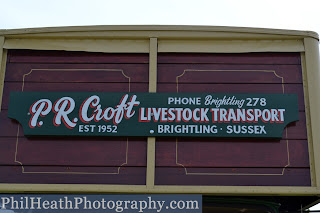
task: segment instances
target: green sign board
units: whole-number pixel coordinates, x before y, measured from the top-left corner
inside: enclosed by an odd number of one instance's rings
[[[287,124],[299,120],[297,94],[270,94],[214,93],[210,94],[200,93],[102,93],[77,92],[11,92],[8,116],[22,124],[25,136],[40,136],[44,135],[55,136],[169,136],[218,137],[247,137],[270,138],[281,138]]]

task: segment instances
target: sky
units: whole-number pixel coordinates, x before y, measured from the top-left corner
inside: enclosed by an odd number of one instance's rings
[[[0,29],[9,29],[68,26],[105,25],[194,25],[227,26],[265,28],[300,30],[314,31],[320,34],[320,14],[319,12],[320,4],[319,0],[239,0],[148,0],[44,0],[0,0]],[[319,205],[316,209],[320,209]]]
[[[293,0],[186,0],[92,0],[54,0],[50,1],[40,0],[0,0],[0,29],[34,28],[37,27],[99,25],[199,25],[253,27],[264,28],[289,29],[314,31],[320,33],[319,14],[319,5],[316,0],[305,0],[301,1]]]

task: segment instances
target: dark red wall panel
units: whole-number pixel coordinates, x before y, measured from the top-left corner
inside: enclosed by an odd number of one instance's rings
[[[261,169],[257,168],[215,168],[207,169],[197,168],[185,170],[185,168],[178,168],[156,167],[156,184],[163,185],[211,185],[234,186],[310,186],[310,170],[307,168],[286,169],[280,168],[265,168]]]
[[[2,183],[24,183],[47,184],[113,184],[136,185],[145,185],[145,167],[76,167],[72,167],[64,166],[66,167],[50,166],[0,166],[0,178]]]
[[[262,141],[244,139],[240,140],[228,139],[211,139],[187,138],[173,139],[161,139],[157,140],[157,160],[156,162],[157,166],[172,167],[180,166],[187,167],[201,167],[205,168],[218,167],[254,167],[258,168],[269,167],[309,167],[308,150],[307,141],[303,140],[282,140],[278,141],[266,140],[260,140]]]
[[[212,185],[257,186],[311,186],[305,108],[300,53],[258,53],[236,54],[196,54],[158,53],[158,92],[187,93],[191,92],[202,93],[294,93],[298,95],[299,107],[299,121],[288,125],[281,140],[210,138],[156,138],[156,185]],[[72,183],[93,184],[146,184],[146,174],[147,138],[103,137],[99,138],[91,137],[52,137],[24,138],[22,127],[15,121],[7,118],[10,91],[110,92],[148,92],[149,78],[149,61],[148,54],[112,54],[53,51],[9,50],[8,59],[0,118],[0,183]]]
[[[137,64],[148,64],[149,60],[148,54],[111,54],[106,53],[102,54],[100,53],[84,52],[62,51],[49,51],[43,50],[45,51],[33,50],[10,50],[10,54],[7,60],[11,63],[55,63],[68,64],[66,63],[77,64],[79,63],[84,64],[132,64],[130,63]]]
[[[10,91],[41,91],[72,92],[148,92],[148,54],[110,54],[75,52],[53,51],[39,51],[13,50],[9,52],[5,78],[4,92],[0,116],[0,183],[81,183],[104,184],[145,184],[146,168],[146,138],[106,137],[101,138],[93,137],[24,137],[22,127],[15,121],[7,118],[7,113]]]
[[[220,54],[198,53],[194,54],[190,53],[181,53],[177,54],[167,53],[161,53],[158,59],[158,63],[165,64],[174,64],[178,63],[183,64],[239,64],[258,64],[256,65],[265,64],[272,64],[270,65],[279,64],[295,64],[299,65],[301,62],[299,53],[245,53],[241,54],[231,53]]]
[[[292,123],[285,129],[281,140],[252,139],[194,138],[158,138],[156,144],[156,184],[163,185],[228,185],[299,186],[311,186],[310,173],[304,97],[302,74],[300,57],[299,53],[259,53],[237,54],[182,54],[168,53],[158,55],[158,92],[191,93],[276,93],[284,94],[291,93],[298,94],[299,114],[299,121]]]

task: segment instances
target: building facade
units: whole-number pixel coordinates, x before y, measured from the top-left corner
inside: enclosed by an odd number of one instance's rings
[[[203,212],[230,212],[245,209],[260,212],[292,212],[306,208],[318,200],[320,183],[320,134],[318,128],[320,124],[319,73],[319,58],[318,35],[312,32],[246,28],[185,26],[94,26],[90,27],[77,27],[5,30],[0,31],[0,55],[1,60],[0,85],[1,108],[0,119],[0,193],[110,193],[203,194]],[[16,116],[26,102],[12,102],[10,95],[15,91],[22,95],[32,91],[31,96],[38,96],[37,92],[66,93],[114,94],[119,92],[134,94],[162,93],[182,98],[220,94],[218,101],[225,97],[225,105],[231,105],[232,100],[242,100],[237,95],[242,94],[246,102],[252,97],[251,103],[245,102],[249,109],[260,104],[260,111],[271,118],[274,110],[285,96],[294,94],[296,101],[285,109],[287,113],[296,103],[296,112],[283,120],[293,120],[286,124],[281,119],[280,108],[273,120],[257,119],[257,123],[248,121],[250,115],[239,121],[230,117],[230,112],[223,114],[219,111],[219,119],[214,122],[214,110],[207,119],[218,129],[226,128],[233,133],[228,135],[201,134],[198,129],[189,129],[188,135],[181,135],[169,121],[163,121],[168,127],[164,136],[160,135],[160,120],[153,118],[158,129],[153,132],[134,134],[141,129],[145,129],[149,124],[137,123],[137,130],[132,131],[136,125],[123,126],[121,135],[86,135],[84,128],[76,124],[77,134],[62,133],[58,135],[43,133],[42,124],[26,127]],[[267,136],[268,130],[281,131],[281,136]],[[33,130],[38,128],[41,133],[26,135],[26,128]],[[203,114],[203,122],[192,121],[199,126],[208,122]],[[191,124],[186,121],[178,121],[174,125]],[[155,107],[169,108],[169,102]],[[248,135],[248,126],[253,126],[253,133]],[[8,112],[14,107],[13,116],[8,116]],[[215,109],[222,108],[213,101]]]

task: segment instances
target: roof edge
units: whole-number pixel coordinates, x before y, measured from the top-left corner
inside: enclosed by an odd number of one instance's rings
[[[33,28],[11,29],[6,30],[6,29],[0,30],[0,36],[13,35],[33,34],[48,33],[71,32],[81,32],[104,31],[188,31],[211,32],[222,32],[239,33],[275,35],[301,36],[304,37],[311,37],[319,40],[319,36],[316,32],[310,31],[291,30],[281,29],[261,28],[239,27],[220,26],[184,25],[95,25],[91,26],[73,26],[55,27]]]

